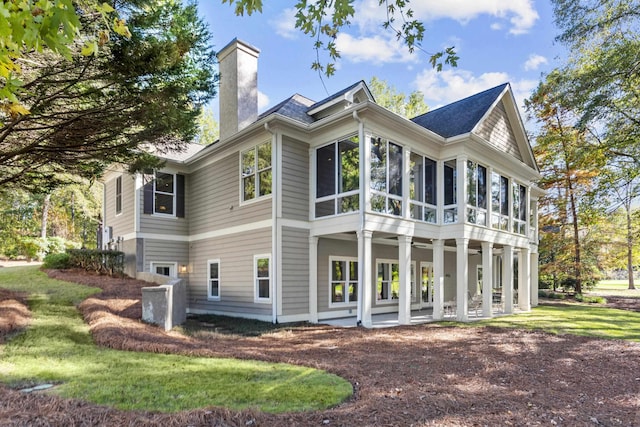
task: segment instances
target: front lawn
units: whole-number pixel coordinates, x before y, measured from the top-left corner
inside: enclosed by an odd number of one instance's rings
[[[165,412],[173,412],[213,406],[220,406],[235,409],[254,408],[271,413],[314,410],[334,406],[351,396],[352,388],[350,383],[332,374],[306,367],[245,360],[194,357],[117,351],[96,347],[87,327],[74,305],[100,290],[51,279],[34,267],[13,267],[0,269],[0,288],[29,292],[29,306],[33,315],[32,324],[28,329],[0,347],[0,381],[13,388],[25,388],[44,383],[54,384],[53,392],[65,397],[81,399],[126,410],[138,409]]]

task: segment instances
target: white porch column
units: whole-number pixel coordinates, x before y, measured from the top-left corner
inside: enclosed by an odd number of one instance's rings
[[[482,292],[483,296],[482,307],[482,313],[483,317],[492,317],[493,314],[492,309],[492,298],[493,266],[493,244],[490,242],[481,242],[482,250],[482,276],[483,280],[482,285]]]
[[[399,303],[398,322],[402,325],[407,325],[411,323],[411,241],[411,237],[407,236],[398,236],[399,250],[399,279],[400,283],[399,296]]]
[[[503,246],[503,253],[502,265],[503,271],[503,281],[504,313],[509,314],[513,313],[513,284],[514,286],[513,273],[514,266],[513,257],[513,247],[509,246]]]
[[[444,240],[432,240],[433,252],[433,284],[434,288],[433,311],[433,320],[442,320],[444,316]]]
[[[358,253],[359,279],[358,287],[361,291],[360,294],[361,298],[358,298],[358,320],[361,325],[365,327],[372,327],[372,299],[373,291],[372,287],[373,283],[372,276],[372,232],[364,230],[358,232]]]
[[[534,307],[538,306],[538,288],[539,284],[538,267],[539,269],[538,263],[539,261],[537,252],[532,252],[530,255],[530,270],[531,284],[530,288],[531,294],[531,306]]]
[[[318,237],[314,236],[310,236],[309,239],[309,321],[312,323],[317,323],[318,319],[317,288],[318,284],[317,279],[317,264],[318,242]]]
[[[456,298],[456,319],[459,321],[466,321],[468,317],[468,245],[469,239],[465,238],[456,238],[456,269],[457,273]]]
[[[519,277],[518,280],[518,307],[524,311],[530,311],[531,307],[530,296],[531,296],[530,279],[530,264],[529,248],[522,248],[519,253],[518,266]]]

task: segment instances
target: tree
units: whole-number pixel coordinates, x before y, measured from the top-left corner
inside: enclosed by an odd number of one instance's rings
[[[407,118],[413,118],[428,111],[428,107],[424,101],[424,95],[419,91],[412,92],[408,97],[403,92],[397,92],[395,87],[389,85],[385,80],[381,80],[374,76],[369,83],[369,87],[377,103],[382,106],[398,114]]]
[[[0,187],[4,190],[16,187],[44,193],[77,177],[95,179],[107,165],[118,161],[135,169],[147,166],[150,158],[140,147],[151,145],[156,152],[180,148],[196,134],[200,107],[213,97],[216,78],[213,72],[214,54],[209,46],[210,36],[206,27],[198,17],[195,4],[182,5],[178,2],[129,0],[117,3],[117,13],[128,18],[131,38],[116,36],[98,52],[90,56],[83,56],[81,43],[70,45],[71,61],[54,54],[33,52],[24,57],[23,75],[25,80],[23,102],[28,106],[30,114],[5,115],[0,133]],[[92,31],[95,19],[83,21],[83,28]]]
[[[340,56],[336,46],[335,41],[340,31],[349,25],[356,12],[354,5],[356,0],[338,0],[334,1],[318,0],[314,1],[300,0],[295,4],[296,14],[296,20],[295,27],[313,39],[316,52],[316,59],[312,64],[312,68],[328,77],[336,73],[335,62]],[[425,27],[422,22],[414,18],[414,13],[409,6],[410,0],[378,0],[379,6],[385,8],[387,19],[381,23],[381,27],[394,33],[398,40],[402,40],[411,53],[416,49],[423,50],[421,46],[425,33]],[[439,71],[446,65],[456,66],[459,58],[453,46],[441,51],[429,54],[431,65]],[[255,12],[262,12],[262,0],[222,0],[223,4],[227,3],[235,7],[235,15],[251,15]],[[327,62],[320,61],[320,51],[325,51],[329,58]]]
[[[203,108],[197,119],[198,127],[198,131],[197,142],[203,145],[210,145],[219,139],[219,124],[216,120],[212,110],[209,108]]]
[[[540,133],[535,137],[534,152],[543,177],[539,185],[548,192],[540,201],[541,227],[543,237],[540,248],[540,258],[551,262],[546,267],[547,272],[555,276],[564,276],[570,271],[568,279],[574,282],[576,292],[581,294],[583,282],[593,278],[593,265],[596,259],[592,256],[585,257],[584,246],[588,238],[589,228],[598,217],[598,207],[593,198],[598,167],[603,165],[604,161],[601,151],[596,149],[590,142],[588,132],[573,126],[574,118],[572,112],[560,103],[557,97],[556,86],[558,76],[554,72],[541,84],[526,103],[529,113],[541,123]]]

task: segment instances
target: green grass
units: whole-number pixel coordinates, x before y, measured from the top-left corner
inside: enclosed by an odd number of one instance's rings
[[[32,325],[0,348],[0,381],[12,387],[21,388],[44,383],[58,384],[54,392],[64,397],[77,398],[126,410],[145,410],[169,412],[216,406],[238,409],[253,408],[274,413],[322,409],[336,405],[352,395],[352,388],[350,383],[334,375],[311,368],[290,365],[228,359],[203,358],[116,351],[96,347],[87,327],[74,305],[100,290],[50,279],[35,267],[15,267],[0,269],[0,287],[29,292],[29,305],[33,315]]]
[[[584,293],[595,295],[632,297],[636,297],[640,298],[640,283],[635,283],[636,290],[628,290],[628,280],[604,280],[599,282],[593,289]]]
[[[474,322],[474,325],[520,328],[535,330],[541,330],[557,334],[569,334],[609,339],[620,339],[634,341],[640,341],[640,313],[626,310],[613,309],[602,307],[576,303],[572,304],[542,305],[534,308],[530,312],[500,317]]]

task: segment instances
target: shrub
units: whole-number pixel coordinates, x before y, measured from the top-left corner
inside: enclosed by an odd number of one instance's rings
[[[70,258],[69,254],[65,253],[53,253],[47,255],[44,257],[43,268],[50,269],[66,269],[70,268]]]
[[[48,249],[48,244],[46,239],[38,238],[34,238],[28,237],[22,239],[21,242],[22,253],[26,256],[29,261],[34,260],[42,260],[46,254]]]
[[[100,274],[107,274],[112,276],[124,274],[124,253],[120,251],[100,250],[76,249],[72,249],[67,251],[70,257],[70,266],[84,269],[88,271],[93,271]]]
[[[606,304],[607,300],[603,297],[599,296],[585,296],[582,294],[576,294],[575,297],[576,301],[587,303],[600,304]]]

